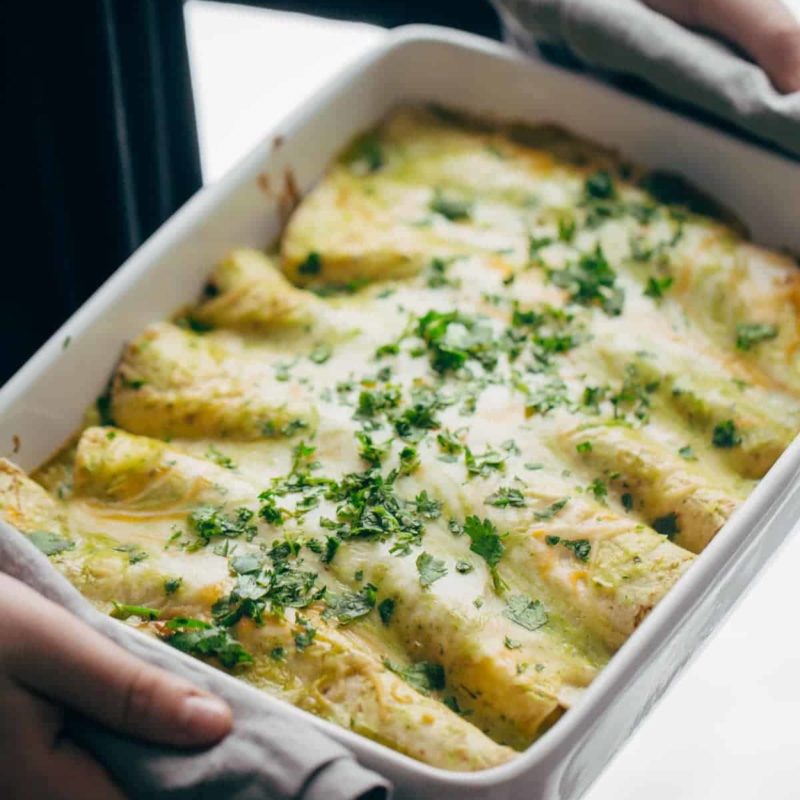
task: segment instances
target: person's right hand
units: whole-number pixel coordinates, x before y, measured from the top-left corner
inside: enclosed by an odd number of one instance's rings
[[[718,34],[742,48],[764,69],[777,89],[785,93],[800,91],[800,24],[781,0],[643,0],[647,5],[687,26],[709,31]]]
[[[65,709],[77,710],[114,730],[157,743],[187,747],[211,745],[229,733],[232,722],[229,706],[174,675],[140,661],[56,605],[9,576],[0,574],[0,797],[4,800],[122,800],[123,796],[100,764],[63,735]]]

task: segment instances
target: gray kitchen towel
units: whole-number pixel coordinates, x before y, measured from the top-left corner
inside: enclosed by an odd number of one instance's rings
[[[96,611],[22,534],[0,521],[0,570],[30,585],[139,658],[184,677],[199,686],[226,699],[234,711],[234,731],[214,747],[203,750],[186,750],[148,744],[113,732],[77,714],[67,719],[68,734],[102,763],[131,800],[278,800],[296,798],[303,800],[382,800],[392,795],[388,781],[358,764],[350,751],[310,725],[276,709],[253,689],[237,683],[226,675],[141,634]]]
[[[524,50],[532,51],[538,42],[565,46],[578,59],[593,68],[634,75],[666,94],[699,107],[782,148],[800,157],[800,92],[784,96],[774,88],[765,73],[756,65],[730,47],[708,36],[687,29],[635,0],[492,0],[500,15],[509,41]]]

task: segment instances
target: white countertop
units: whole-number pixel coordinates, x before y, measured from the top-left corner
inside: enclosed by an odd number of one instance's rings
[[[793,610],[800,605],[794,591],[800,557],[800,537],[795,535],[773,560],[756,585],[611,764],[587,796],[591,800],[798,800],[800,791],[800,628]],[[191,0],[186,8],[204,175],[207,182],[219,177],[276,123],[344,65],[370,48],[385,34],[382,29],[367,25],[334,22],[306,16]],[[800,0],[784,0],[790,5],[800,14]]]

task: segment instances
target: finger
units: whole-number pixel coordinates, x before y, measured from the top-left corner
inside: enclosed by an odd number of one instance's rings
[[[232,724],[230,709],[220,700],[200,690],[185,680],[138,660],[58,606],[12,578],[0,574],[0,656],[9,675],[21,684],[57,702],[89,716],[114,729],[156,742],[184,746],[211,744],[228,733]],[[14,642],[14,647],[2,647],[3,642]]]
[[[783,92],[800,91],[800,24],[781,0],[705,0],[701,3],[694,0],[644,0],[647,5],[685,25],[715,32],[739,46],[746,52],[763,68],[777,88]]]
[[[35,798],[41,800],[125,800],[113,783],[103,768],[75,745],[59,737],[64,717],[57,707],[5,679],[0,681],[0,798]]]

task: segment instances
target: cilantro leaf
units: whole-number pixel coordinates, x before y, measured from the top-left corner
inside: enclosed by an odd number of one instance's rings
[[[645,296],[655,299],[659,299],[663,298],[665,292],[670,288],[673,283],[673,278],[669,276],[661,278],[650,276],[648,279],[646,287],[644,291]]]
[[[341,624],[346,624],[367,614],[375,607],[376,589],[372,584],[367,584],[359,593],[344,593],[328,600],[328,607],[322,616],[326,617],[335,616]]]
[[[416,566],[419,573],[419,581],[422,586],[427,588],[436,581],[444,577],[447,573],[447,569],[443,560],[436,558],[427,552],[423,552],[416,558]]]
[[[621,313],[624,300],[624,290],[616,285],[617,275],[608,262],[599,243],[593,252],[582,254],[578,261],[559,269],[551,270],[548,275],[552,283],[568,292],[572,301],[582,305],[599,305],[609,316],[617,316]]]
[[[555,535],[550,535],[545,538],[547,545],[551,546],[560,545],[571,551],[581,562],[588,562],[591,552],[592,546],[590,541],[586,539],[577,539],[573,540],[565,539]]]
[[[144,606],[123,604],[113,601],[113,609],[110,614],[114,619],[126,620],[132,616],[136,616],[142,619],[151,621],[159,618],[160,614],[159,610]]]
[[[503,613],[506,617],[527,630],[534,631],[545,625],[548,621],[548,615],[541,601],[531,599],[523,595],[514,595],[509,598],[506,608]]]
[[[238,508],[233,515],[228,515],[222,508],[207,506],[202,506],[193,510],[190,514],[188,520],[190,526],[198,536],[198,547],[206,546],[214,538],[235,538],[243,535],[250,541],[257,532],[256,526],[251,522],[254,515],[252,510],[242,507]]]
[[[435,499],[429,497],[426,490],[424,490],[417,495],[414,502],[417,514],[426,519],[431,520],[435,520],[441,515],[442,503]]]
[[[396,601],[392,598],[385,598],[378,606],[378,612],[381,620],[385,627],[389,625],[396,608]]]
[[[177,649],[195,656],[217,658],[228,670],[240,665],[252,663],[253,658],[235,638],[225,629],[200,620],[183,617],[177,617],[170,620],[164,625],[162,635],[166,642]]]
[[[315,345],[309,355],[309,359],[314,363],[319,365],[323,364],[329,360],[333,352],[333,349],[330,343],[324,342]]]
[[[486,504],[501,508],[512,507],[525,507],[526,504],[525,497],[519,489],[507,487],[501,487],[485,499]]]
[[[322,260],[319,253],[311,250],[308,254],[305,260],[298,265],[297,270],[300,275],[309,276],[315,276],[320,274],[322,269]]]
[[[440,189],[436,189],[429,205],[430,210],[435,213],[439,214],[451,221],[462,221],[470,218],[472,211],[472,203],[466,200],[462,199],[443,193]]]
[[[570,497],[565,497],[553,503],[544,509],[539,511],[534,512],[533,516],[538,521],[546,521],[551,519],[565,507],[569,501]]]
[[[714,428],[712,434],[712,443],[715,447],[723,449],[729,449],[739,445],[743,442],[741,435],[738,431],[734,421],[729,419],[718,424]]]
[[[467,517],[464,524],[464,531],[471,540],[470,550],[483,558],[491,568],[496,567],[503,555],[505,549],[502,539],[493,523],[487,519],[481,521],[479,517],[473,515]]]
[[[408,666],[397,665],[388,659],[384,659],[383,663],[386,668],[395,673],[423,695],[427,695],[432,691],[445,689],[446,681],[444,668],[435,662],[423,661],[417,662]]]
[[[750,350],[754,346],[762,342],[771,340],[777,337],[779,330],[776,325],[764,323],[741,323],[736,326],[736,347],[741,350],[746,351]]]
[[[75,548],[75,543],[71,540],[49,531],[39,530],[28,534],[28,538],[31,542],[36,547],[47,556],[57,555],[63,552],[71,550]]]
[[[680,527],[678,518],[676,512],[670,512],[658,518],[651,523],[651,527],[658,533],[665,536],[672,541],[680,531]]]

